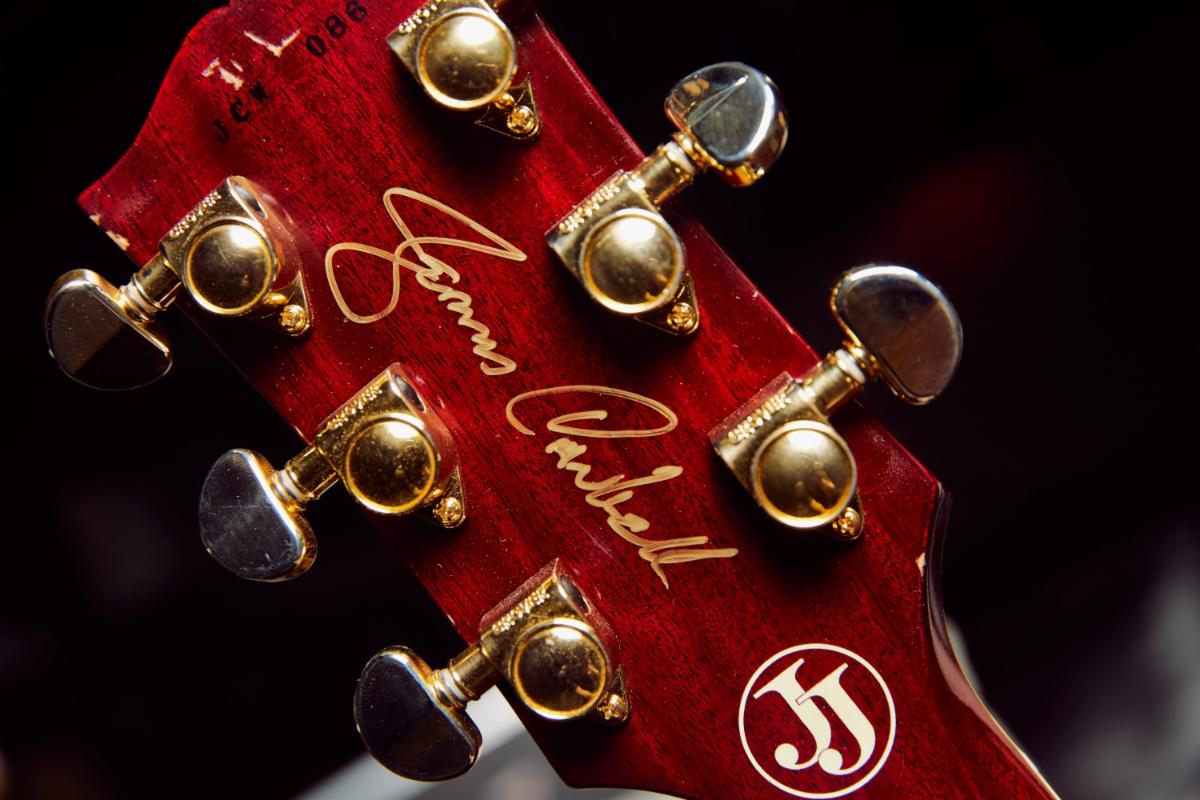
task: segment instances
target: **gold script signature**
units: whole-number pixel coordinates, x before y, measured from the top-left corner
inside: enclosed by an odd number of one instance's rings
[[[494,376],[513,372],[517,366],[515,361],[497,351],[497,342],[491,338],[489,328],[474,318],[473,300],[470,294],[452,287],[461,280],[458,271],[426,250],[428,245],[442,245],[519,262],[526,260],[526,254],[482,225],[443,203],[419,192],[402,188],[390,188],[383,194],[383,206],[404,239],[391,251],[355,242],[338,243],[327,250],[325,258],[326,275],[335,301],[345,316],[356,323],[369,324],[388,316],[397,306],[401,292],[400,269],[409,270],[422,288],[434,293],[447,309],[458,315],[457,324],[472,331],[473,353],[480,358],[480,369],[485,375]],[[337,280],[337,256],[344,252],[354,252],[376,257],[392,266],[392,294],[389,302],[381,311],[359,315],[348,306]],[[479,234],[493,244],[435,236],[415,236],[396,208],[395,198],[408,198],[441,212]],[[405,257],[409,250],[416,260]]]
[[[529,391],[513,397],[506,406],[507,421],[519,432],[533,437],[534,432],[517,418],[513,410],[520,402],[535,397],[569,393],[587,393],[620,398],[650,408],[662,418],[663,423],[657,427],[612,430],[592,427],[579,427],[573,423],[606,420],[609,413],[601,408],[558,415],[544,425],[549,432],[563,434],[545,447],[545,452],[558,457],[556,468],[574,473],[574,486],[587,493],[584,501],[606,513],[608,526],[624,540],[638,547],[638,555],[647,562],[666,588],[670,586],[663,567],[705,559],[730,558],[738,554],[737,549],[704,547],[710,543],[707,536],[695,536],[656,540],[640,536],[652,525],[645,517],[619,509],[634,496],[634,489],[671,480],[682,474],[682,467],[674,465],[659,466],[646,476],[628,479],[622,473],[602,480],[587,480],[593,466],[577,460],[587,452],[587,446],[567,437],[603,439],[639,438],[660,436],[673,431],[679,420],[669,407],[651,398],[625,390],[595,385],[567,385]]]

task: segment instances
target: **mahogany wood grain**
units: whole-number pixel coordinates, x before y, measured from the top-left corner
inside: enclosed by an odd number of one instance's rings
[[[172,66],[143,131],[125,157],[79,200],[102,228],[127,240],[130,257],[145,262],[166,230],[227,174],[244,174],[274,195],[312,243],[313,259],[303,267],[315,314],[312,336],[295,343],[250,325],[194,314],[194,319],[307,441],[323,418],[390,362],[401,361],[442,412],[459,446],[470,516],[465,528],[449,534],[415,521],[373,518],[468,642],[484,612],[548,561],[561,557],[618,633],[633,713],[627,725],[553,724],[522,715],[557,770],[573,785],[625,785],[692,797],[782,797],[751,767],[737,730],[742,690],[759,665],[778,651],[805,643],[831,643],[863,656],[888,682],[896,707],[895,747],[881,770],[856,796],[1037,798],[1053,796],[972,696],[940,637],[941,610],[932,579],[937,569],[940,486],[887,432],[856,406],[839,413],[836,423],[857,456],[867,531],[860,545],[845,547],[797,535],[769,523],[711,451],[706,433],[780,372],[801,373],[817,357],[693,219],[677,206],[667,212],[686,245],[704,316],[699,335],[681,340],[602,312],[549,254],[543,233],[613,171],[634,166],[642,155],[531,8],[518,4],[505,12],[520,45],[520,69],[532,74],[545,129],[533,145],[516,145],[432,107],[385,46],[385,34],[417,6],[416,1],[361,0],[367,16],[352,21],[342,0],[298,4],[268,0],[215,11],[194,28]],[[349,240],[392,250],[402,239],[380,201],[389,187],[404,187],[440,200],[505,238],[529,257],[519,263],[448,248],[429,248],[460,272],[477,320],[488,326],[500,352],[520,365],[509,375],[486,376],[457,317],[405,272],[397,311],[372,325],[348,321],[334,300],[321,258],[329,247]],[[621,508],[650,520],[647,538],[706,536],[714,547],[738,548],[737,557],[665,566],[668,589],[544,449],[555,437],[544,425],[556,413],[604,407],[614,427],[656,423],[652,415],[615,398],[575,395],[525,401],[517,412],[536,435],[523,435],[505,420],[506,403],[521,392],[569,384],[605,385],[652,397],[678,414],[679,427],[654,439],[582,439],[593,478],[644,476],[663,464],[683,466],[680,478],[639,488]],[[340,262],[345,298],[359,313],[382,308],[391,292],[391,267],[383,260],[356,256]],[[414,233],[479,238],[429,208],[404,199],[396,206]],[[244,33],[278,45],[296,30],[301,32],[277,57]],[[824,309],[814,308],[805,326],[831,326]],[[334,14],[346,31],[336,39],[325,24]],[[222,65],[244,83],[239,90],[220,77]],[[313,691],[350,693],[351,686],[321,686]],[[277,465],[293,453],[267,453]]]

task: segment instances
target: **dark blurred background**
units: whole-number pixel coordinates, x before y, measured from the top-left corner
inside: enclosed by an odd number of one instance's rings
[[[874,260],[910,264],[941,282],[960,310],[968,336],[963,367],[949,394],[929,409],[910,410],[875,390],[866,401],[954,493],[945,581],[946,605],[961,630],[984,694],[1065,798],[1200,798],[1200,505],[1196,492],[1195,297],[1200,13],[1166,4],[923,4],[738,2],[714,12],[683,4],[546,0],[540,6],[580,65],[640,145],[652,147],[669,132],[660,101],[675,79],[708,61],[742,59],[771,73],[786,95],[793,123],[789,151],[762,185],[734,196],[714,181],[699,182],[684,200],[806,338],[820,348],[836,344],[824,307],[826,288],[844,268]],[[0,798],[291,796],[361,752],[349,711],[350,689],[365,658],[383,642],[406,641],[435,660],[455,650],[455,637],[428,600],[387,557],[342,492],[333,492],[311,511],[322,537],[322,568],[291,584],[266,587],[233,580],[202,554],[194,504],[207,467],[220,451],[248,443],[277,457],[296,448],[294,434],[179,315],[166,315],[178,366],[165,381],[132,395],[102,395],[77,387],[57,373],[40,338],[41,298],[59,272],[82,264],[123,280],[132,266],[73,203],[131,144],[176,48],[211,2],[11,5],[1,12],[7,189],[3,215],[13,292],[6,339],[19,362],[11,378],[7,510],[0,561]],[[391,620],[365,611],[382,604],[397,609]]]

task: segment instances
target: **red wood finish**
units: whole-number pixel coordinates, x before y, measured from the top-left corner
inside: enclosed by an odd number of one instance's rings
[[[863,542],[849,548],[797,535],[769,523],[709,449],[707,432],[778,373],[804,371],[817,357],[694,221],[677,209],[667,212],[686,245],[704,316],[699,335],[683,340],[603,313],[550,255],[542,234],[614,170],[634,166],[642,155],[531,8],[506,9],[544,116],[544,133],[533,145],[513,144],[432,107],[387,49],[384,37],[417,3],[360,0],[366,17],[351,20],[345,0],[298,4],[271,0],[214,11],[189,35],[133,148],[80,202],[103,228],[128,240],[128,255],[143,263],[165,231],[226,175],[243,174],[274,194],[312,243],[314,258],[303,266],[314,309],[314,331],[304,341],[289,341],[242,322],[193,317],[306,440],[325,416],[392,361],[401,361],[442,413],[458,444],[470,514],[465,528],[447,534],[416,521],[372,517],[467,640],[475,640],[479,617],[544,564],[561,557],[617,632],[633,710],[627,725],[555,724],[523,716],[555,767],[571,784],[639,787],[692,797],[784,797],[750,764],[739,733],[739,706],[746,683],[771,655],[798,645],[824,643],[849,650],[873,666],[891,690],[896,718],[894,745],[878,773],[855,797],[1046,797],[1052,794],[988,718],[942,650],[940,604],[926,576],[937,572],[939,485],[889,434],[856,406],[839,413],[836,423],[857,456],[867,529]],[[391,251],[402,239],[380,200],[391,186],[435,197],[503,237],[529,256],[522,263],[432,244],[426,249],[459,271],[477,320],[488,326],[500,352],[519,363],[512,374],[486,376],[457,317],[402,269],[399,307],[377,323],[361,324],[346,319],[332,296],[321,256],[331,245],[352,240]],[[713,547],[738,548],[736,557],[665,566],[666,588],[634,546],[620,539],[544,447],[558,437],[545,427],[555,413],[604,408],[612,428],[659,424],[653,412],[618,398],[579,394],[524,400],[514,411],[535,435],[523,435],[505,420],[506,403],[521,392],[570,384],[614,386],[656,399],[678,414],[678,428],[653,438],[583,439],[592,479],[644,476],[663,464],[683,467],[679,478],[639,487],[620,509],[649,519],[648,538],[706,536]],[[386,260],[358,255],[339,260],[337,275],[348,304],[360,315],[383,308],[391,295],[392,269]],[[790,739],[811,751],[795,715],[782,705],[749,714],[753,742]],[[429,207],[403,198],[396,207],[414,234],[480,238]],[[884,744],[888,712],[863,672],[852,670],[843,678]],[[845,786],[816,767],[791,775],[817,793]],[[841,662],[814,651],[801,680],[807,687]],[[847,728],[836,724],[832,734],[850,759],[858,753]],[[299,33],[277,56],[247,33],[277,47],[298,29]],[[811,326],[833,325],[822,309],[813,309]],[[314,689],[350,694],[349,685]],[[293,453],[268,453],[278,465]],[[242,86],[221,79],[221,67]]]

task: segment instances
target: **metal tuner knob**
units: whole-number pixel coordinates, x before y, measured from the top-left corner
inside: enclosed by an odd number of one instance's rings
[[[533,140],[540,132],[541,123],[530,77],[519,84],[514,83],[517,60],[517,47],[512,33],[498,14],[504,0],[429,0],[396,28],[388,37],[389,46],[431,99],[440,106],[455,111],[481,111],[477,124],[519,141]]]
[[[465,522],[466,508],[454,443],[440,416],[431,409],[395,363],[374,379],[321,425],[312,444],[276,472],[262,455],[238,448],[227,452],[212,466],[202,489],[199,512],[201,536],[206,550],[223,566],[243,578],[262,581],[281,581],[297,577],[310,567],[316,555],[316,537],[302,513],[305,506],[340,479],[358,502],[378,514],[402,515],[415,511],[440,527],[453,528]]]
[[[503,677],[524,706],[544,719],[564,721],[588,716],[605,723],[622,723],[629,715],[629,703],[620,669],[615,664],[615,639],[605,620],[583,598],[574,583],[555,562],[547,566],[483,618],[479,641],[458,655],[443,669],[433,670],[410,649],[398,646],[383,649],[369,660],[360,676],[354,699],[354,713],[359,732],[369,752],[387,768],[403,776],[420,780],[443,780],[462,774],[474,764],[481,744],[480,732],[464,708]]]
[[[962,329],[956,312],[941,290],[921,274],[903,267],[871,265],[847,272],[832,290],[831,311],[847,337],[843,346],[796,380],[786,373],[775,379],[709,434],[715,450],[770,517],[794,529],[819,531],[840,540],[856,540],[863,532],[863,515],[857,501],[857,467],[849,446],[828,421],[830,414],[860,392],[869,379],[881,377],[898,397],[912,404],[925,404],[942,393],[954,374],[962,353]]]
[[[82,269],[66,273],[53,285],[45,306],[44,322],[50,353],[67,375],[85,385],[106,390],[132,389],[155,381],[169,370],[172,361],[170,344],[154,319],[174,301],[182,285],[198,307],[217,316],[246,316],[288,336],[301,336],[311,328],[311,316],[299,266],[300,256],[289,221],[261,188],[238,175],[228,178],[173,227],[160,242],[159,252],[119,289],[93,271]]]
[[[658,209],[689,185],[697,173],[710,169],[732,186],[743,187],[757,182],[775,162],[786,144],[788,128],[786,111],[775,84],[761,72],[737,61],[709,65],[678,82],[665,100],[666,114],[679,131],[631,172],[619,171],[580,203],[546,234],[547,242],[567,269],[579,280],[591,298],[612,313],[633,318],[676,335],[689,335],[698,329],[700,317],[694,284],[687,269],[683,244]]]

